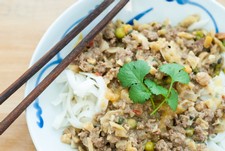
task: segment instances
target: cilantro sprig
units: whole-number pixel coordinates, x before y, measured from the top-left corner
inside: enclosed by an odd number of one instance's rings
[[[131,99],[135,103],[143,103],[150,98],[151,94],[150,90],[149,90],[143,82],[145,77],[149,72],[150,71],[150,67],[148,65],[145,61],[139,60],[140,61],[132,62],[131,62],[123,66],[118,74],[118,78],[120,81],[123,87],[128,87],[129,89],[129,95]]]
[[[166,64],[159,67],[159,70],[167,75],[171,78],[171,82],[168,89],[155,83],[155,82],[147,78],[146,77],[150,70],[150,66],[148,66],[147,62],[146,62],[142,60],[138,60],[124,65],[120,70],[118,74],[118,78],[121,83],[122,87],[129,88],[129,96],[131,100],[135,103],[144,103],[148,100],[150,100],[152,104],[154,110],[151,114],[151,115],[155,114],[164,103],[167,103],[173,111],[175,111],[177,107],[178,103],[178,95],[177,91],[173,88],[175,82],[178,82],[183,84],[187,84],[191,81],[190,80],[188,73],[184,71],[184,67],[181,65],[174,63],[170,64]],[[155,108],[155,106],[154,101],[152,97],[154,95],[162,95],[164,98],[162,102]]]

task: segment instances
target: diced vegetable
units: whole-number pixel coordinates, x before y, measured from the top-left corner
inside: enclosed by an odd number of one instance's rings
[[[199,70],[197,67],[193,69],[193,73],[196,74],[200,71]]]
[[[130,32],[134,29],[133,28],[131,25],[125,24],[121,24],[123,25],[118,26],[115,31],[115,34],[118,39],[120,39],[124,38],[127,34],[132,33]]]
[[[213,39],[211,36],[206,36],[204,43],[204,47],[207,48],[209,48],[211,46]]]
[[[222,41],[223,46],[225,46],[225,40]]]
[[[154,151],[154,143],[150,141],[146,143],[145,147],[145,151]]]
[[[164,81],[165,84],[170,84],[172,80],[171,77],[167,76]]]
[[[187,128],[186,131],[186,136],[191,137],[192,137],[194,133],[194,129],[192,128]]]
[[[125,35],[125,31],[123,27],[119,27],[117,28],[116,29],[115,34],[117,38],[122,39],[124,36],[125,38],[126,33]]]
[[[195,35],[197,40],[198,40],[204,37],[204,33],[201,31],[196,31]]]
[[[119,124],[123,124],[123,123],[125,119],[123,117],[119,117],[118,120],[117,124],[118,123]]]
[[[191,67],[188,65],[183,66],[186,68],[184,70],[188,73],[190,74],[192,71]]]
[[[219,75],[221,67],[221,64],[217,64],[215,68],[215,75]]]
[[[135,129],[137,125],[137,121],[134,119],[127,119],[127,123],[131,129]]]
[[[142,110],[138,110],[134,109],[133,112],[137,115],[141,115],[142,114]]]
[[[126,24],[122,26],[124,29],[126,35],[130,33],[133,29],[133,27],[131,25],[127,24]]]
[[[214,71],[215,75],[219,75],[223,65],[222,60],[222,58],[220,58],[217,62],[217,64],[215,64]]]

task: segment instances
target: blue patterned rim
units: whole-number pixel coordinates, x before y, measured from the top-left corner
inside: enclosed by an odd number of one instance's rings
[[[177,2],[178,5],[192,5],[206,12],[206,13],[210,18],[213,23],[215,30],[216,33],[220,32],[219,31],[218,26],[215,19],[208,9],[196,2],[192,2],[191,0],[163,0],[166,2]],[[56,59],[47,64],[40,72],[35,83],[35,87],[40,83],[41,79],[46,71],[46,70],[55,65],[58,65],[62,60],[61,54],[59,53],[58,52]],[[37,125],[39,128],[43,128],[44,124],[44,121],[42,115],[43,111],[39,103],[39,98],[37,98],[34,103],[33,106],[36,110],[37,124]],[[150,8],[144,11],[139,13],[128,21],[127,23],[132,25],[133,24],[133,20],[139,20],[144,16],[152,11],[155,8],[151,7]],[[64,38],[67,33],[83,19],[85,18],[85,16],[83,17],[82,17],[76,21],[66,30],[61,38],[61,39]],[[86,16],[91,13],[91,11],[90,10]]]

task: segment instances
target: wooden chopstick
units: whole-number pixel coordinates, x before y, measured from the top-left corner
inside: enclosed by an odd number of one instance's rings
[[[53,69],[48,76],[46,76],[43,80],[35,89],[31,91],[31,93],[27,95],[21,103],[0,123],[0,135],[12,124],[27,107],[44,91],[69,64],[80,54],[85,46],[107,25],[113,18],[129,1],[130,0],[120,0],[118,4],[98,23],[88,34],[68,55],[64,58],[62,62]]]
[[[0,105],[6,100],[16,91],[25,83],[36,73],[45,65],[61,50],[75,37],[89,24],[102,12],[115,0],[104,0],[93,12],[84,19],[75,27],[61,40],[54,46],[40,59],[34,64],[21,76],[5,90],[0,94]]]

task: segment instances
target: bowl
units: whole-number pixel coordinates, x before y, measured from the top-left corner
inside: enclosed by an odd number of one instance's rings
[[[225,8],[214,0],[142,0],[131,0],[115,18],[115,19],[120,19],[126,22],[131,23],[133,19],[135,19],[142,23],[154,21],[162,22],[166,19],[170,20],[172,25],[175,25],[181,21],[186,17],[193,14],[199,14],[203,22],[201,26],[206,29],[215,32],[225,32],[225,23],[222,19],[225,13]],[[55,117],[61,110],[52,106],[51,101],[55,99],[60,90],[59,85],[54,82],[26,109],[26,119],[30,134],[37,150],[42,151],[48,150],[51,151],[72,151],[73,149],[68,145],[61,143],[60,138],[63,130],[55,130],[52,128],[52,124]],[[101,0],[79,0],[64,12],[49,28],[40,41],[33,55],[30,65],[34,64],[48,50],[57,42],[61,39],[75,26],[97,6],[103,1]],[[65,56],[70,52],[75,45],[78,39],[74,38],[71,42],[40,71],[31,79],[27,82],[25,95],[27,95],[31,90],[37,86],[40,82],[56,65],[60,63]],[[85,36],[88,32],[102,17],[101,14],[95,21],[85,28],[85,30],[81,32]],[[111,8],[109,8],[102,14],[104,14]],[[221,148],[219,149],[224,150],[225,148]],[[217,144],[222,142],[220,140]]]

